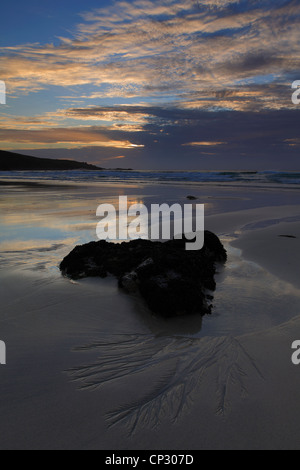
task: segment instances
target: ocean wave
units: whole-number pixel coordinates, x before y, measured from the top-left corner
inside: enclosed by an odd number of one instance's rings
[[[30,171],[0,172],[0,180],[42,180],[66,182],[96,182],[98,181],[112,183],[166,183],[174,183],[178,184],[191,183],[214,183],[218,184],[235,183],[246,183],[256,185],[300,185],[300,172],[294,171],[190,171],[183,171],[166,170],[162,171],[144,170],[110,170],[88,171],[73,170],[71,171]]]

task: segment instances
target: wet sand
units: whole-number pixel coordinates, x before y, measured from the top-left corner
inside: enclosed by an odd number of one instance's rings
[[[7,366],[0,366],[1,449],[186,449],[299,449],[300,407],[298,397],[300,382],[299,368],[292,364],[291,343],[300,338],[299,242],[300,212],[295,191],[278,192],[237,188],[189,187],[138,186],[115,187],[110,185],[92,186],[76,185],[62,190],[49,184],[45,186],[2,186],[0,190],[0,287],[1,293],[0,338],[7,344]],[[185,196],[193,192],[207,207],[206,228],[216,232],[229,249],[229,264],[218,274],[214,313],[211,317],[182,319],[166,322],[152,316],[140,300],[120,292],[113,278],[72,283],[59,275],[58,264],[74,245],[95,239],[96,209],[101,202],[113,202],[119,194],[128,195],[131,201],[156,202],[186,202]],[[286,234],[297,238],[280,237]]]

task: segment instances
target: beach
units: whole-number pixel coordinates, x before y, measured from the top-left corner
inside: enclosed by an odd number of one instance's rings
[[[104,181],[60,180],[18,177],[0,177],[0,287],[1,293],[0,338],[7,346],[7,364],[0,367],[1,449],[94,449],[117,450],[125,449],[176,450],[229,449],[299,449],[300,411],[298,392],[300,385],[300,369],[292,363],[292,343],[300,338],[300,214],[299,189],[294,185],[252,185],[243,181],[232,184],[212,182],[167,183],[132,180]],[[77,245],[96,240],[97,208],[101,203],[115,204],[120,195],[127,196],[130,204],[187,203],[187,195],[193,195],[205,208],[205,227],[218,235],[228,252],[228,263],[218,269],[213,315],[163,320],[151,315],[140,298],[121,292],[114,278],[71,281],[61,276],[58,263]]]

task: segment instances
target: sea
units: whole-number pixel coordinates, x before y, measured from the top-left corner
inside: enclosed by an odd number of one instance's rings
[[[38,181],[49,180],[53,181],[85,183],[94,182],[110,183],[147,184],[207,184],[211,183],[215,185],[242,185],[246,183],[255,187],[284,185],[298,187],[300,183],[300,171],[195,171],[178,170],[174,171],[167,170],[163,171],[145,170],[100,170],[98,171],[76,170],[70,171],[22,171],[0,172],[0,180],[34,180]]]

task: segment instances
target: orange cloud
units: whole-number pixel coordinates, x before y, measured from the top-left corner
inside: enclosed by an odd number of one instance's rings
[[[174,95],[181,101],[181,93],[198,93],[197,107],[220,107],[239,110],[243,110],[242,101],[248,106],[252,97],[241,94],[236,100],[226,100],[215,96],[216,91],[232,86],[244,79],[255,80],[256,76],[274,74],[281,79],[283,73],[289,73],[299,69],[299,37],[298,18],[300,10],[299,2],[288,2],[281,7],[261,8],[258,1],[256,8],[250,7],[248,11],[239,12],[225,8],[238,0],[202,0],[199,4],[200,8],[195,8],[196,2],[192,0],[177,1],[165,0],[161,3],[145,0],[117,1],[112,5],[82,15],[84,21],[78,26],[71,38],[61,38],[60,44],[32,44],[1,48],[0,66],[2,71],[1,78],[7,82],[8,94],[16,96],[21,93],[32,93],[50,86],[67,87],[82,85],[92,85],[100,88],[89,95],[77,92],[87,99],[118,97],[156,96],[164,98],[167,92]],[[274,96],[269,95],[254,103],[259,108],[286,108],[287,101],[274,100]],[[209,90],[208,102],[203,102],[198,98],[204,95]],[[246,85],[240,84],[241,90]]]
[[[35,130],[16,130],[11,129],[7,130],[0,130],[0,140],[2,148],[9,149],[15,149],[20,148],[24,149],[47,148],[78,148],[90,146],[95,147],[120,148],[127,149],[142,148],[145,146],[130,142],[129,140],[113,140],[106,136],[98,132],[80,128],[64,129],[51,129]]]
[[[300,145],[300,138],[295,138],[293,139],[286,139],[285,142],[291,147],[299,147]]]
[[[193,142],[182,144],[182,146],[200,147],[208,147],[212,146],[213,147],[223,145],[227,145],[227,142],[209,142],[203,141],[205,142]]]
[[[117,160],[126,158],[126,156],[115,156],[117,157],[112,157],[101,160],[104,161]]]

